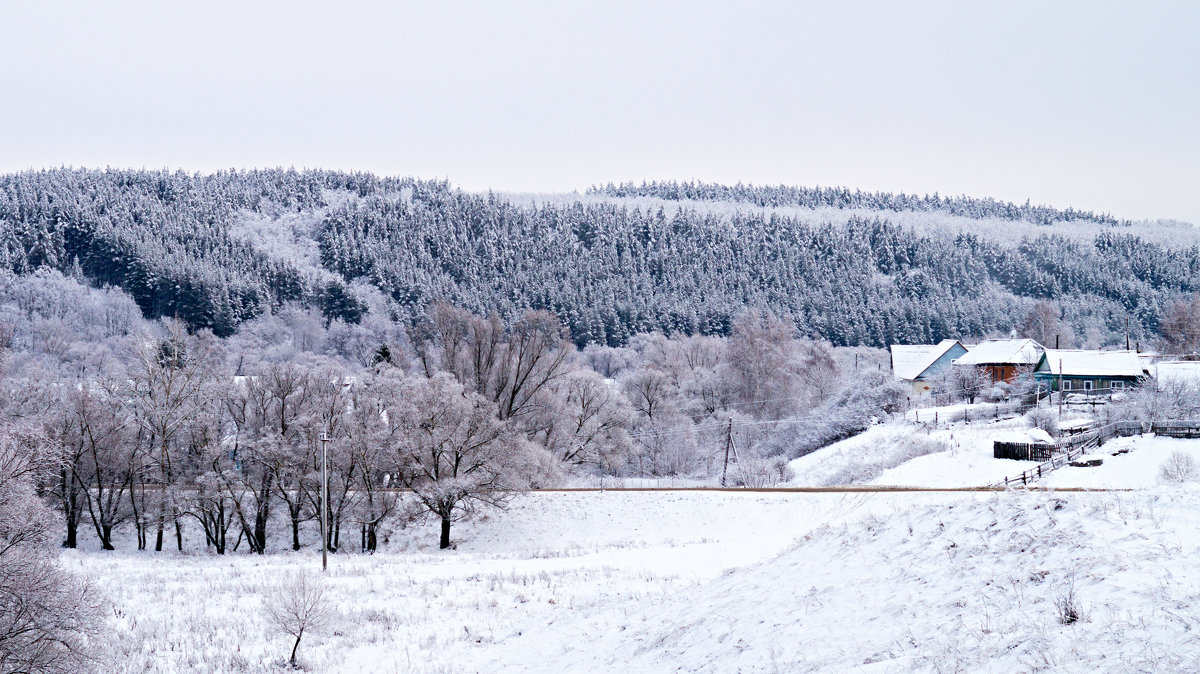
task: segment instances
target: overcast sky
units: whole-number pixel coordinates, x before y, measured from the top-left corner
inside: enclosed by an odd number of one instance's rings
[[[207,170],[267,166],[325,167],[447,179],[470,190],[569,191],[608,181],[662,179],[848,186],[872,190],[965,194],[1106,211],[1122,217],[1200,219],[1200,3],[778,2],[428,2],[416,7],[390,2],[170,3],[43,1],[0,5],[0,171],[68,165]]]

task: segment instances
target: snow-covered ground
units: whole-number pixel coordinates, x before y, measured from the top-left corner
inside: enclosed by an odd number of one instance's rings
[[[1044,486],[1135,488],[1125,492],[957,492],[751,493],[703,491],[541,492],[518,497],[508,510],[453,527],[454,549],[439,552],[435,525],[415,525],[389,532],[380,554],[334,554],[325,586],[339,618],[329,632],[306,635],[299,651],[304,669],[317,672],[621,672],[1200,671],[1200,565],[1200,484],[1160,485],[1158,470],[1176,449],[1200,458],[1200,440],[1135,437],[1110,441],[1097,451],[1105,461],[1099,468],[1062,468],[1043,481]],[[116,630],[105,672],[262,672],[282,669],[292,642],[270,632],[261,610],[264,593],[304,568],[319,576],[319,557],[312,549],[263,555],[233,554],[68,551],[63,563],[91,576],[114,605]],[[989,484],[1034,464],[991,459],[991,437],[1026,427],[1022,419],[931,428],[902,423],[886,424],[792,462],[800,484],[833,484],[848,476],[862,483],[943,487]]]
[[[716,581],[633,604],[623,603],[556,620],[496,645],[484,670],[675,672],[772,672],[1049,671],[1064,672],[1197,671],[1200,667],[1200,567],[1190,562],[1200,551],[1200,492],[1195,487],[1133,494],[1085,494],[1003,493],[986,498],[934,504],[898,503],[890,516],[868,516],[816,530],[772,560],[727,574]]]
[[[875,425],[863,433],[789,462],[796,477],[791,483],[796,486],[822,486],[860,484],[931,487],[988,486],[1025,470],[1032,464],[1019,461],[993,458],[994,437],[1026,426],[1021,419],[955,425],[947,428],[934,428],[901,423]]]
[[[546,492],[518,498],[507,511],[454,527],[455,550],[438,551],[435,526],[413,526],[392,534],[384,552],[374,555],[343,554],[332,557],[328,585],[343,615],[337,632],[301,644],[302,658],[313,671],[408,672],[468,671],[488,658],[494,645],[569,615],[638,604],[713,580],[729,569],[755,565],[771,559],[814,528],[892,506],[857,494],[779,494],[711,492]],[[274,667],[287,653],[290,641],[270,635],[259,611],[264,591],[301,569],[319,570],[319,556],[314,551],[273,553],[266,556],[120,552],[75,552],[64,555],[67,565],[91,573],[119,610],[118,671],[262,671]],[[509,671],[520,671],[532,662],[514,656]],[[917,495],[923,503],[938,499],[938,495]],[[480,672],[496,668],[479,664]]]

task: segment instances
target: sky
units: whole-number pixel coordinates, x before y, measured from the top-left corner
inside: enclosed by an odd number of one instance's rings
[[[621,2],[218,2],[85,2],[9,0],[0,6],[0,172],[59,166],[177,168],[192,171],[278,166],[360,170],[449,180],[465,189],[561,193],[611,181],[662,179],[828,186],[997,198],[1108,212],[1124,218],[1200,219],[1200,2]]]

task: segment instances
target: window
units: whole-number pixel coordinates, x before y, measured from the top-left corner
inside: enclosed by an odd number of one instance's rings
[[[1085,391],[1090,392],[1093,390],[1093,386],[1094,382],[1090,380],[1083,381],[1083,387]]]
[[[1064,380],[1062,383],[1062,391],[1068,391],[1072,390],[1073,386],[1072,381],[1068,380]]]
[[[1114,381],[1110,383],[1110,388],[1115,391],[1125,390],[1125,381]]]

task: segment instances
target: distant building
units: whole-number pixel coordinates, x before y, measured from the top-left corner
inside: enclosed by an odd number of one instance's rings
[[[993,383],[1013,381],[1022,369],[1032,370],[1046,349],[1039,343],[1031,339],[992,339],[969,348],[968,353],[954,361],[955,366],[979,367],[987,371]]]
[[[967,354],[968,350],[957,340],[947,338],[935,345],[894,345],[890,347],[892,369],[895,377],[910,384],[915,392],[919,394],[932,392],[931,380],[939,374],[949,369],[955,359]]]
[[[1044,352],[1035,369],[1035,378],[1042,390],[1058,391],[1060,387],[1064,392],[1109,393],[1136,386],[1148,373],[1145,363],[1134,351],[1060,350],[1049,349]]]
[[[1184,361],[1175,360],[1155,363],[1147,367],[1148,371],[1157,379],[1159,386],[1183,385],[1187,386],[1200,387],[1200,361]]]

